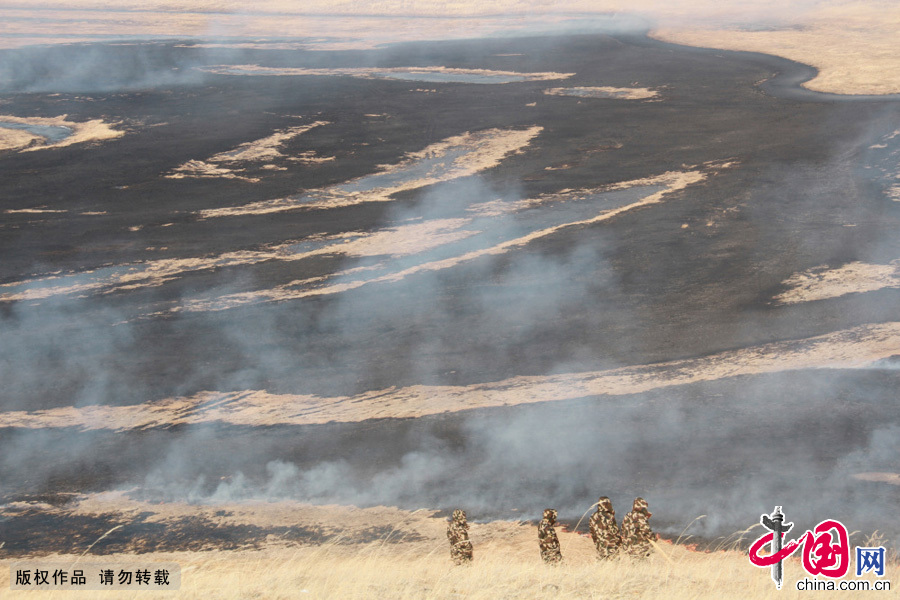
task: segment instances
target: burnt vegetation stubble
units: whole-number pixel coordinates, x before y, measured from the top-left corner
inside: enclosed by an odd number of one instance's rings
[[[394,203],[200,221],[191,211],[279,197],[361,176],[448,136],[493,127],[544,127],[530,148],[481,176],[487,195],[463,201],[465,205],[514,189],[524,197],[645,177],[714,160],[734,159],[739,165],[650,209],[623,214],[610,225],[571,229],[530,244],[519,253],[559,267],[559,273],[515,271],[519,256],[484,259],[432,277],[345,293],[348,298],[320,298],[198,315],[178,315],[127,324],[128,334],[106,342],[102,333],[112,322],[201,291],[242,289],[332,272],[337,258],[190,274],[161,288],[62,302],[68,324],[61,329],[57,302],[2,307],[9,348],[31,345],[42,360],[12,359],[5,408],[33,410],[80,403],[130,404],[206,389],[257,389],[330,395],[422,383],[463,385],[515,376],[667,360],[891,319],[893,292],[831,300],[811,307],[777,307],[770,301],[788,275],[824,263],[897,256],[897,210],[859,180],[860,148],[897,123],[896,103],[814,103],[768,95],[753,84],[793,65],[762,56],[691,50],[628,36],[578,37],[407,45],[363,53],[250,52],[222,55],[163,44],[150,45],[158,60],[187,72],[192,64],[234,62],[297,66],[420,65],[577,73],[569,80],[487,86],[334,78],[188,76],[154,88],[117,90],[115,77],[95,90],[57,88],[61,95],[7,90],[3,112],[120,120],[130,135],[96,146],[0,155],[7,190],[1,209],[40,207],[107,212],[102,216],[4,215],[0,281],[15,281],[35,272],[84,269],[148,259],[147,247],[159,248],[152,258],[198,256],[321,234],[370,229],[418,209],[420,193],[403,193]],[[529,498],[525,506],[537,510],[549,501],[540,490],[556,487],[555,504],[574,510],[602,490],[622,506],[627,497],[656,490],[655,518],[678,525],[691,519],[706,487],[751,487],[764,481],[766,449],[797,435],[811,453],[783,478],[798,501],[848,453],[865,450],[877,426],[895,423],[883,390],[896,386],[892,370],[866,376],[835,374],[837,393],[788,374],[775,378],[797,394],[786,398],[764,377],[678,388],[674,404],[647,397],[577,400],[548,407],[513,407],[424,419],[294,428],[178,427],[140,432],[4,431],[3,495],[92,491],[143,481],[148,474],[171,466],[171,492],[203,475],[211,481],[279,459],[303,469],[342,460],[360,480],[402,467],[404,456],[447,452],[446,475],[470,478],[474,518],[502,516],[510,498]],[[597,470],[595,456],[610,449],[602,434],[581,436],[567,458],[552,452],[568,483],[537,477],[528,461],[498,459],[481,415],[517,416],[512,423],[536,424],[539,416],[566,415],[552,434],[565,437],[570,423],[615,422],[635,435],[621,440],[637,458]],[[272,172],[259,183],[163,178],[173,167],[314,119],[329,121],[287,145],[337,159],[311,168]],[[795,401],[797,429],[763,430],[757,439],[708,435],[709,411],[701,411],[707,387],[718,385],[727,407],[747,402],[766,412],[779,406],[772,396]],[[322,499],[443,506],[469,498],[414,476],[392,491],[320,490]],[[661,101],[639,103],[544,96],[550,86],[632,85],[659,89]],[[526,308],[550,277],[558,286],[577,279],[582,291],[546,321]],[[865,486],[871,497],[858,518],[876,522],[894,502],[881,486]],[[482,310],[495,299],[524,320],[516,328],[492,328]],[[598,285],[566,261],[575,247],[596,251]],[[620,403],[659,408],[692,412],[688,421],[653,419]],[[340,322],[341,305],[373,309],[371,318]],[[491,493],[474,480],[500,471],[510,479]],[[530,430],[514,431],[498,418],[513,453]],[[737,508],[711,530],[743,526]],[[721,408],[712,411],[722,423],[752,423]],[[848,426],[840,405],[865,405]],[[95,47],[89,52],[144,52],[144,47]],[[825,495],[846,491],[846,483],[825,482]],[[434,185],[437,192],[453,197],[459,183]],[[698,439],[716,455],[691,456]],[[191,463],[185,451],[199,447],[204,461]],[[100,392],[90,383],[100,370],[105,380]]]

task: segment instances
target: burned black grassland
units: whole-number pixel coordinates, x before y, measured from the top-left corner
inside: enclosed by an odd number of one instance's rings
[[[853,264],[889,265],[900,256],[900,204],[889,194],[900,165],[900,103],[893,99],[847,99],[797,89],[807,67],[764,55],[691,49],[620,34],[403,44],[370,51],[231,50],[194,47],[191,42],[89,45],[0,53],[0,115],[110,122],[122,137],[57,147],[0,150],[0,541],[2,554],[79,550],[47,532],[93,535],[117,524],[113,517],[65,517],[65,502],[47,520],[22,503],[120,489],[154,502],[260,499],[444,509],[466,506],[470,519],[530,518],[555,505],[564,519],[576,518],[600,495],[609,495],[623,514],[634,495],[648,498],[660,530],[676,534],[701,513],[700,533],[713,538],[747,527],[778,503],[803,528],[827,518],[841,519],[853,530],[881,530],[895,545],[900,487],[870,473],[898,473],[900,364],[885,350],[820,369],[792,362],[818,337],[846,331],[861,357],[867,354],[866,328],[895,321],[900,293],[889,276],[881,284],[794,302],[778,301],[795,274]],[[416,389],[527,388],[531,379],[706,358],[783,342],[791,354],[781,366],[672,382],[636,393],[623,388],[544,401],[475,406],[403,419],[359,409],[359,419],[293,424],[267,420],[180,422],[143,427],[89,426],[93,407],[137,407],[205,392],[257,391],[332,399]],[[132,549],[235,547],[255,544],[273,531],[205,526],[200,518],[173,528],[132,522]],[[492,162],[453,146],[469,170],[443,172],[416,153],[459,136],[492,130],[525,140]],[[551,80],[474,83],[372,76],[384,69],[431,68],[573,75]],[[369,69],[369,74],[220,74],[209,67],[247,64],[274,69]],[[656,91],[645,99],[552,95],[547,88],[603,86]],[[374,199],[365,183],[387,165],[406,165],[386,197]],[[241,153],[244,144],[301,126],[259,161]],[[666,192],[658,199],[591,222],[592,217],[641,198],[603,195],[625,181],[624,194]],[[297,200],[289,209],[228,214],[227,210],[285,198]],[[321,245],[385,239],[383,247],[340,252]],[[323,531],[277,531],[287,539],[316,543]],[[686,173],[699,174],[682,187],[659,182]],[[159,275],[127,279],[151,262]],[[61,417],[44,428],[37,410]]]

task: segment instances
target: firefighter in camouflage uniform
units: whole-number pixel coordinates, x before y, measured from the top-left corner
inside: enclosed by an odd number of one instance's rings
[[[655,540],[656,536],[652,531],[649,524],[649,518],[653,515],[648,511],[648,502],[639,496],[634,502],[632,510],[623,518],[622,527],[623,549],[630,556],[638,558],[647,558],[651,552],[651,542]]]
[[[557,517],[557,511],[553,509],[545,509],[543,512],[543,518],[539,525],[538,531],[539,545],[542,559],[549,564],[558,564],[562,559],[559,541],[554,528]]]
[[[453,562],[458,565],[470,563],[473,559],[473,548],[471,542],[468,537],[468,532],[469,526],[466,519],[466,515],[463,510],[457,509],[452,513],[452,519],[448,527],[447,534],[451,547],[450,551]]]
[[[596,548],[600,559],[612,559],[618,554],[623,542],[621,533],[615,519],[615,512],[608,497],[604,496],[599,499],[597,506],[597,512],[592,515],[589,522],[589,526],[591,537]]]

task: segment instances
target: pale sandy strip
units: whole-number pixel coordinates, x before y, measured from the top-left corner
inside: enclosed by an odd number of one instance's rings
[[[192,159],[175,168],[172,172],[165,175],[166,178],[173,179],[179,179],[192,178],[199,179],[212,178],[235,179],[252,182],[258,182],[260,178],[241,175],[242,169],[235,169],[210,162]]]
[[[479,231],[466,228],[473,223],[473,218],[447,218],[402,225],[371,232],[352,232],[322,237],[317,236],[254,250],[237,251],[204,257],[159,260],[118,266],[124,272],[104,275],[88,271],[0,284],[0,292],[5,288],[26,288],[21,291],[0,293],[0,301],[38,300],[59,295],[91,293],[159,286],[188,272],[255,264],[269,260],[297,261],[316,256],[333,254],[359,258],[379,256],[396,257],[409,256],[476,235]],[[576,200],[588,195],[648,185],[667,185],[666,193],[680,189],[703,179],[698,172],[670,172],[658,176],[618,183],[592,190],[570,190],[517,201],[495,200],[471,206],[469,212],[480,218],[497,217],[551,202]],[[545,229],[482,251],[474,251],[458,257],[417,266],[401,272],[399,278],[421,271],[441,269],[488,254],[496,254],[572,225],[584,224],[609,218],[622,211],[658,201],[660,194],[654,194],[632,205],[600,214],[595,219],[573,222]],[[214,304],[223,308],[251,302],[299,297],[292,288],[322,284],[330,279],[372,270],[372,268],[343,270],[326,277],[293,281],[279,288],[229,296],[207,303],[193,303],[177,310],[210,310]],[[327,286],[314,289],[313,294],[336,293],[350,287]],[[293,249],[304,242],[324,244],[314,250],[300,251]],[[377,281],[397,280],[397,273]],[[723,163],[714,167],[727,168],[732,163]],[[80,283],[69,283],[70,278],[77,278]]]
[[[311,150],[299,152],[295,155],[288,157],[287,160],[293,162],[297,162],[305,165],[316,164],[321,164],[327,162],[331,162],[336,160],[336,156],[318,156],[316,152]],[[267,165],[261,168],[274,168],[274,165]],[[287,170],[285,169],[278,168],[282,170]]]
[[[623,99],[633,100],[654,98],[659,95],[657,91],[646,88],[622,88],[603,86],[599,87],[562,87],[545,89],[543,93],[547,95],[562,96],[566,96],[578,98],[600,98]]]
[[[159,286],[186,273],[211,269],[255,264],[270,260],[297,261],[320,255],[338,254],[350,257],[394,257],[409,256],[476,235],[479,231],[467,228],[472,222],[471,218],[431,219],[372,232],[351,232],[330,236],[314,237],[255,250],[236,251],[205,257],[160,260],[118,266],[123,272],[97,275],[92,271],[0,284],[0,288],[26,288],[0,294],[0,301],[38,300],[59,295],[95,293]],[[706,176],[699,171],[666,173],[658,176],[623,182],[591,190],[571,190],[513,202],[493,201],[472,206],[470,211],[481,218],[496,217],[550,202],[577,200],[587,195],[648,185],[666,185],[666,189],[626,206],[599,214],[595,217],[547,228],[489,247],[439,261],[432,261],[380,277],[327,285],[328,280],[373,270],[380,265],[346,270],[322,277],[294,281],[275,288],[225,296],[216,299],[189,302],[173,311],[221,310],[250,303],[294,299],[314,295],[337,293],[371,283],[396,281],[415,273],[444,269],[483,256],[499,254],[571,226],[590,224],[611,218],[625,211],[656,203],[665,195],[703,180]],[[321,247],[304,251],[295,248],[304,242],[321,243]],[[710,163],[704,166],[714,169],[729,168],[733,163]]]
[[[42,137],[31,133],[25,130],[15,129],[0,127],[0,151],[7,150],[14,150],[27,147],[31,144],[37,144],[46,140]]]
[[[893,261],[888,264],[871,264],[860,262],[853,262],[833,269],[823,266],[795,274],[782,283],[790,288],[775,297],[776,301],[783,304],[792,304],[841,297],[849,294],[870,292],[884,289],[900,287],[900,261]]]
[[[113,129],[114,123],[104,122],[101,118],[82,122],[75,122],[66,120],[67,115],[49,118],[45,117],[23,117],[0,115],[0,121],[26,124],[58,126],[65,127],[72,129],[73,133],[59,142],[34,145],[26,147],[22,146],[6,146],[0,145],[0,150],[10,150],[31,151],[69,146],[75,144],[113,139],[124,135],[124,131]],[[6,137],[0,137],[0,143],[22,143],[22,139]],[[44,139],[39,136],[33,135],[33,138]],[[1,127],[0,131],[5,131]]]
[[[365,202],[377,202],[390,201],[393,194],[471,175],[498,165],[508,154],[522,151],[543,129],[536,126],[522,130],[492,129],[454,136],[428,146],[421,151],[410,153],[400,162],[392,165],[384,165],[376,175],[390,174],[412,167],[422,159],[439,158],[456,149],[466,149],[465,155],[456,158],[443,171],[419,178],[400,182],[393,185],[364,191],[346,191],[345,188],[370,176],[328,188],[309,191],[299,196],[255,202],[240,206],[203,210],[198,213],[203,218],[275,213],[302,208],[330,208],[348,206]]]
[[[309,124],[287,128],[261,139],[241,144],[233,150],[220,153],[207,159],[211,162],[249,161],[263,161],[284,156],[278,149],[289,141],[315,128],[330,124],[326,121],[317,121]]]
[[[0,294],[0,301],[37,300],[59,295],[155,287],[189,272],[244,265],[251,265],[266,261],[298,261],[316,256],[338,254],[350,257],[364,257],[381,256],[400,257],[418,253],[474,235],[476,231],[462,229],[471,219],[457,218],[453,219],[437,219],[387,228],[373,232],[350,232],[331,236],[307,238],[306,242],[324,242],[321,247],[305,251],[292,250],[299,242],[286,243],[254,251],[234,251],[208,257],[160,260],[121,266],[124,272],[90,278],[94,271],[2,284],[0,289],[25,286],[23,291]],[[66,283],[67,277],[89,280],[82,283]],[[57,280],[60,285],[46,285]],[[28,289],[28,284],[41,284]]]
[[[403,67],[381,68],[372,67],[336,68],[267,67],[250,64],[244,65],[219,65],[207,67],[199,67],[199,69],[210,73],[227,75],[237,73],[242,75],[261,76],[347,76],[363,78],[385,78],[385,73],[409,74],[434,74],[495,77],[520,77],[527,81],[541,81],[571,78],[575,73],[541,72],[521,72],[481,69],[450,68],[441,66],[431,67]]]
[[[38,300],[54,296],[99,291],[107,289],[121,289],[123,285],[131,289],[139,287],[154,287],[162,284],[174,277],[189,272],[214,268],[257,263],[266,260],[278,258],[277,251],[242,251],[226,253],[214,257],[162,260],[130,265],[121,265],[125,272],[106,276],[90,277],[95,271],[86,271],[78,273],[10,283],[0,285],[0,289],[5,288],[26,286],[24,291],[0,294],[0,301]],[[86,278],[85,283],[67,283],[68,277]],[[53,281],[59,281],[59,285],[45,285]],[[28,284],[41,284],[40,286],[28,288]]]
[[[171,179],[194,178],[214,178],[237,179],[256,183],[260,178],[241,175],[242,169],[233,167],[235,163],[259,162],[285,158],[280,149],[282,145],[314,128],[330,124],[325,121],[317,121],[309,124],[282,129],[266,137],[239,145],[233,149],[216,154],[205,160],[190,160],[179,166],[165,176]],[[322,162],[333,158],[317,158],[310,150],[295,158],[297,162],[311,163]],[[275,165],[266,165],[261,168],[279,168]]]
[[[514,248],[520,247],[569,227],[590,225],[608,220],[622,213],[661,202],[664,196],[704,180],[707,175],[698,171],[670,172],[656,178],[639,180],[643,182],[665,183],[668,188],[649,195],[638,201],[618,208],[602,212],[592,218],[569,222],[535,231],[523,236],[507,240],[486,248],[482,248],[444,259],[424,263],[391,273],[376,277],[314,287],[309,286],[311,280],[297,280],[272,288],[223,296],[210,300],[189,301],[178,307],[173,308],[170,312],[219,311],[255,303],[291,300],[314,296],[333,294],[352,290],[368,284],[397,282],[411,275],[446,269],[483,257],[502,254]],[[346,275],[346,271],[333,274],[330,278]]]
[[[104,275],[89,271],[0,284],[0,290],[25,287],[22,291],[0,293],[0,301],[38,300],[61,295],[91,293],[159,286],[188,272],[255,264],[270,260],[297,261],[320,255],[338,254],[350,257],[388,256],[393,257],[410,256],[480,233],[476,230],[464,228],[473,223],[471,218],[436,219],[387,228],[373,232],[352,232],[322,237],[317,236],[254,250],[233,251],[213,256],[159,260],[118,266],[123,272]],[[668,185],[666,193],[680,189],[703,179],[699,172],[670,172],[657,176],[622,182],[591,190],[571,190],[513,202],[497,200],[474,205],[470,212],[481,218],[496,217],[550,202],[574,200],[587,195],[649,185]],[[469,253],[465,255],[414,267],[400,273],[399,278],[418,272],[446,268],[483,255],[499,253],[565,227],[610,218],[622,211],[658,201],[662,196],[654,194],[632,205],[604,213],[593,219],[564,224],[503,243],[499,246]],[[367,271],[371,268],[345,270],[326,277],[294,281],[278,288],[229,296],[205,304],[193,303],[177,310],[210,310],[214,303],[222,308],[253,302],[291,298],[300,292],[288,288],[321,284],[332,278]],[[335,293],[351,287],[327,286],[311,290],[312,294]],[[297,251],[294,247],[305,242],[322,242],[322,246],[313,250]],[[709,167],[728,168],[732,163],[716,164],[709,163]],[[397,280],[397,274],[393,274],[377,281]],[[70,278],[77,278],[80,283],[69,283]],[[425,154],[416,152],[417,158]]]
[[[704,357],[606,370],[546,376],[522,376],[494,382],[464,386],[435,386],[419,385],[366,392],[354,396],[324,397],[313,395],[274,394],[261,390],[222,393],[210,391],[131,406],[104,406],[66,407],[35,411],[13,411],[0,413],[0,427],[44,428],[49,427],[124,430],[215,422],[252,426],[321,424],[331,422],[354,422],[375,418],[409,418],[470,409],[566,400],[591,396],[630,394],[741,375],[754,375],[800,369],[861,367],[900,353],[900,321],[862,326],[805,339],[777,342],[724,352]]]

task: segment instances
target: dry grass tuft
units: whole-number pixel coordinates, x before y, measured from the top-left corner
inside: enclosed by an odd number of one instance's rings
[[[785,587],[777,592],[767,570],[751,566],[744,551],[728,550],[709,553],[692,552],[687,546],[661,542],[649,560],[639,562],[626,558],[610,562],[596,562],[589,539],[563,531],[561,537],[565,559],[561,566],[545,566],[539,559],[533,528],[519,527],[510,538],[492,538],[476,546],[475,562],[471,566],[453,567],[445,544],[434,543],[428,550],[417,544],[389,544],[384,541],[363,546],[343,546],[340,540],[317,547],[273,548],[260,551],[183,553],[103,556],[103,560],[156,562],[175,561],[182,566],[182,589],[176,593],[135,592],[119,593],[116,598],[167,598],[239,600],[261,598],[266,600],[336,598],[344,600],[382,598],[399,600],[552,598],[556,600],[575,599],[662,598],[676,600],[690,598],[800,598],[794,584],[803,574],[799,561],[791,560],[785,567]],[[9,564],[0,563],[0,586],[6,599],[83,597],[80,592],[59,592],[9,591]],[[898,581],[898,564],[889,565],[885,578]],[[42,558],[48,562],[70,558],[57,556]],[[816,597],[831,597],[829,592],[817,592]]]

